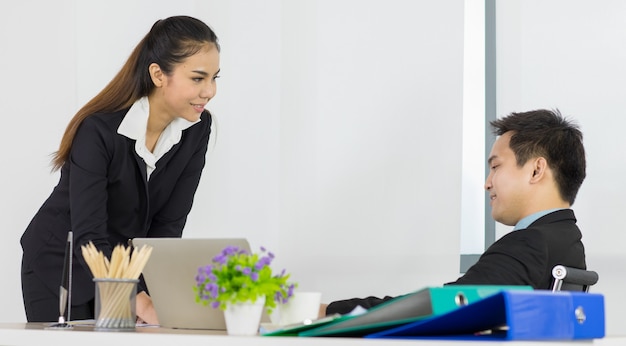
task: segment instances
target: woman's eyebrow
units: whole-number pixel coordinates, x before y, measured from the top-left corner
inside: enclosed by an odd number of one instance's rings
[[[210,74],[206,72],[201,70],[193,70],[192,72],[199,74],[203,76],[207,76]]]

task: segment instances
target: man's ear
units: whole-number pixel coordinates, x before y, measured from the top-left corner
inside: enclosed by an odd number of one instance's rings
[[[531,178],[531,182],[537,182],[544,178],[548,169],[548,165],[546,159],[542,157],[538,157],[538,158],[533,159],[533,172]]]
[[[164,74],[159,65],[155,63],[153,63],[149,65],[149,73],[152,81],[156,87],[162,87],[163,85]]]

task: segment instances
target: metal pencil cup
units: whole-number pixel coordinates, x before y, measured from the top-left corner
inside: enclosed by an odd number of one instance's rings
[[[101,278],[94,278],[95,286],[95,329],[103,331],[134,331],[136,324],[136,294],[138,279],[123,279]]]

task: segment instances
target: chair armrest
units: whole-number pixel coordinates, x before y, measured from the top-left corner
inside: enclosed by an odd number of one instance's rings
[[[551,272],[554,279],[553,291],[559,291],[567,284],[569,288],[572,285],[580,287],[583,291],[587,291],[589,286],[596,284],[599,279],[599,275],[594,271],[568,267],[561,265],[556,265]]]

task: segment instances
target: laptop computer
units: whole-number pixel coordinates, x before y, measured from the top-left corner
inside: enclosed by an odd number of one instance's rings
[[[222,310],[196,303],[194,287],[198,267],[210,264],[214,256],[218,255],[226,246],[235,246],[251,251],[247,239],[237,238],[228,239],[222,238],[193,239],[189,238],[136,238],[131,241],[136,248],[145,244],[153,247],[151,255],[143,270],[143,275],[161,326],[166,328],[195,329],[225,330],[226,328]]]

